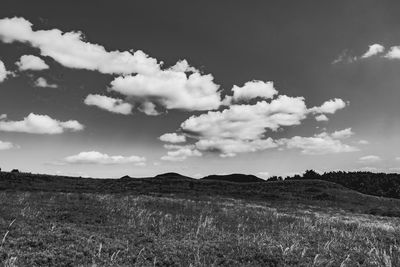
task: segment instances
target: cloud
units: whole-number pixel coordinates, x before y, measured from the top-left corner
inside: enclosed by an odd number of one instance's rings
[[[228,108],[222,111],[213,111],[197,116],[192,116],[181,124],[183,131],[202,138],[253,140],[263,137],[266,129],[275,131],[283,126],[291,126],[300,124],[301,121],[306,118],[307,110],[303,97],[290,97],[282,95],[270,102],[260,101],[253,105],[248,104],[244,105],[232,105]]]
[[[233,93],[233,100],[238,101],[247,101],[256,98],[270,99],[271,98],[279,92],[274,88],[274,86],[273,82],[269,81],[270,82],[256,81],[249,81],[244,84],[244,86],[240,87],[234,85],[232,89]]]
[[[277,142],[281,145],[285,145],[289,149],[301,149],[301,154],[312,155],[317,155],[332,154],[352,152],[358,151],[358,148],[345,144],[343,144],[340,140],[336,140],[335,137],[325,132],[315,135],[312,137],[303,137],[297,136],[287,139],[281,139]]]
[[[7,118],[7,114],[0,114],[0,120],[6,119]]]
[[[179,109],[192,111],[199,110],[199,111],[217,109],[221,104],[221,99],[218,85],[213,82],[213,77],[211,74],[203,75],[198,72],[185,73],[176,71],[176,65],[171,68],[154,73],[150,75],[142,74],[124,76],[115,78],[111,83],[111,89],[126,96],[130,99],[144,103],[148,103],[157,104],[167,109]],[[177,64],[181,64],[179,61]],[[149,110],[147,108],[143,110]]]
[[[181,124],[180,129],[184,134],[196,140],[194,144],[199,151],[207,151],[219,153],[221,157],[233,157],[240,153],[254,152],[288,145],[291,147],[301,147],[300,140],[305,143],[302,147],[305,153],[335,153],[351,151],[357,150],[334,139],[338,137],[343,138],[350,133],[351,129],[335,133],[335,137],[327,136],[316,136],[306,139],[298,137],[293,140],[274,140],[266,135],[268,131],[276,131],[285,127],[298,125],[311,113],[335,113],[339,108],[343,108],[344,100],[338,99],[328,101],[319,107],[315,107],[311,110],[307,108],[303,97],[291,97],[284,95],[278,95],[277,97],[267,102],[266,100],[259,101],[253,104],[232,104],[224,110],[218,111],[212,111],[199,115],[190,117]],[[315,144],[316,149],[309,146],[313,144],[313,142],[323,141],[321,151],[317,151],[317,144]]]
[[[325,102],[320,106],[311,108],[309,111],[313,113],[322,114],[333,114],[337,111],[346,107],[346,104],[342,99],[338,98],[334,98],[336,99],[329,100]]]
[[[358,143],[362,145],[368,145],[369,143],[369,141],[365,140],[359,140]]]
[[[201,139],[195,144],[198,149],[202,151],[214,151],[220,153],[220,157],[233,157],[240,153],[244,153],[261,151],[277,147],[277,145],[272,138],[262,139],[248,140],[234,139],[214,138],[209,139]]]
[[[115,113],[127,115],[132,113],[131,112],[133,107],[130,103],[126,103],[121,99],[117,99],[101,95],[94,94],[90,94],[85,98],[84,103],[87,105],[92,106],[96,106],[102,109]]]
[[[382,160],[379,156],[373,155],[366,155],[368,156],[364,156],[360,158],[359,157],[359,162],[363,164],[368,164],[380,162]]]
[[[9,73],[6,69],[6,68],[3,62],[0,59],[0,83],[4,81],[7,77],[7,76]]]
[[[58,88],[58,86],[59,85],[55,84],[48,83],[46,79],[42,77],[40,77],[34,82],[34,86],[36,87],[47,88]]]
[[[0,20],[0,39],[4,42],[8,43],[17,42],[28,43],[32,46],[39,49],[42,56],[47,56],[52,58],[63,66],[71,68],[91,70],[96,70],[102,73],[111,74],[151,73],[159,71],[160,67],[156,59],[150,57],[143,52],[139,50],[135,52],[127,51],[108,51],[101,45],[85,42],[81,32],[68,32],[64,33],[58,29],[44,30],[40,30],[36,31],[32,29],[32,24],[27,20],[23,18],[14,17],[12,18],[5,18]]]
[[[136,103],[139,102],[138,109],[149,115],[156,115],[160,114],[156,109],[157,104],[166,109],[179,109],[193,111],[211,110],[216,109],[222,104],[218,85],[213,82],[214,77],[210,74],[203,75],[196,69],[190,66],[186,60],[181,60],[170,68],[162,69],[162,63],[140,51],[107,51],[103,46],[86,42],[81,32],[63,32],[57,29],[47,30],[33,30],[31,23],[23,18],[13,18],[0,19],[0,39],[5,43],[18,42],[29,43],[30,45],[39,49],[42,56],[49,56],[65,67],[98,71],[102,73],[124,75],[115,79],[111,83],[111,90],[117,91]]]
[[[196,149],[194,145],[183,145],[185,146],[177,145],[165,145],[164,147],[169,150],[166,155],[161,157],[161,160],[168,161],[183,161],[187,159],[189,157],[198,157],[202,156],[202,153]]]
[[[400,161],[400,156],[398,157],[395,158],[396,161]]]
[[[326,115],[322,114],[320,115],[315,116],[315,120],[318,121],[329,121],[329,119]]]
[[[161,114],[161,112],[158,112],[154,103],[145,101],[138,107],[138,110],[146,114],[146,115],[153,116],[157,116]]]
[[[348,50],[346,49],[339,54],[337,58],[333,60],[332,64],[345,63],[352,63],[356,61],[357,59],[358,58],[350,55]]]
[[[14,121],[6,120],[6,116],[0,120],[0,131],[13,132],[19,132],[37,134],[60,134],[66,131],[78,131],[83,130],[84,126],[75,120],[71,120],[63,122],[53,119],[47,115],[39,115],[31,113],[21,121]]]
[[[347,129],[336,131],[331,134],[332,137],[336,139],[343,139],[351,137],[351,136],[355,134],[354,133],[351,128],[347,128]]]
[[[32,70],[37,71],[42,70],[50,68],[49,67],[42,59],[36,56],[32,55],[24,55],[20,57],[20,59],[16,64],[19,68],[20,71]]]
[[[259,172],[256,174],[265,178],[269,178],[270,177],[270,173],[268,172]]]
[[[392,46],[389,50],[387,54],[385,56],[386,58],[391,59],[400,59],[400,46]]]
[[[379,169],[375,167],[369,166],[364,166],[366,167],[362,167],[355,170],[355,171],[368,172],[381,172],[384,170],[380,169]]]
[[[372,44],[374,45],[370,45],[368,51],[361,56],[361,58],[368,58],[378,54],[384,52],[385,49],[384,46],[383,46],[379,44]]]
[[[182,143],[186,142],[186,137],[183,135],[179,135],[175,133],[166,133],[159,137],[160,140],[164,142],[175,143]]]
[[[10,142],[7,142],[3,141],[0,140],[0,151],[2,150],[6,150],[11,149],[15,146]]]
[[[134,163],[135,165],[142,166],[146,163],[146,158],[134,155],[132,156],[126,156],[128,157],[117,155],[119,156],[109,156],[108,154],[104,154],[96,151],[90,151],[88,152],[81,152],[77,155],[69,156],[64,159],[66,163],[73,164],[99,164],[106,165],[123,164]]]

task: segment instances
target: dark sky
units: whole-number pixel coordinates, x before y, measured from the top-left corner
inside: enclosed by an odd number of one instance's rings
[[[366,169],[378,171],[397,171],[400,166],[399,156],[400,110],[398,103],[400,99],[400,61],[383,56],[393,46],[400,45],[400,2],[393,1],[207,1],[2,1],[0,19],[21,17],[33,24],[33,31],[58,29],[63,32],[80,31],[84,36],[83,42],[102,45],[108,51],[142,50],[151,57],[164,62],[163,70],[184,59],[203,74],[212,74],[222,96],[231,95],[233,85],[241,86],[251,80],[272,81],[279,94],[292,97],[303,96],[308,109],[338,97],[346,102],[346,107],[332,114],[327,114],[329,121],[317,122],[311,113],[297,125],[283,126],[276,131],[267,130],[263,138],[271,137],[277,142],[297,136],[306,138],[351,128],[352,136],[336,141],[353,148],[348,151],[332,148],[326,153],[304,153],[306,146],[326,146],[304,138],[304,144],[291,148],[286,143],[270,149],[260,149],[254,152],[237,153],[234,157],[221,157],[215,149],[191,148],[200,151],[203,156],[189,156],[183,161],[161,160],[168,151],[158,138],[165,133],[184,132],[180,125],[191,116],[198,116],[212,110],[190,110],[159,107],[163,114],[151,117],[134,108],[131,115],[117,114],[83,103],[89,93],[122,99],[137,106],[140,99],[126,97],[111,89],[110,83],[120,75],[69,67],[50,56],[43,55],[41,49],[27,42],[0,43],[0,58],[7,70],[13,72],[0,85],[0,114],[7,114],[6,122],[21,121],[31,113],[45,115],[60,121],[77,120],[86,127],[76,132],[66,131],[60,134],[42,134],[0,130],[0,141],[13,143],[13,148],[0,150],[0,164],[3,169],[20,168],[28,171],[106,177],[118,177],[122,175],[145,176],[167,171],[175,171],[198,176],[214,173],[242,172],[263,175],[284,175],[303,171],[309,168],[323,171],[340,169],[351,170]],[[138,156],[147,158],[145,165],[132,162],[118,164],[66,162],[66,158],[86,151],[96,151],[106,155]],[[33,55],[44,59],[49,69],[20,71],[15,64],[22,55]],[[385,46],[385,52],[366,58],[360,58],[373,43]],[[40,76],[50,84],[56,84],[57,88],[40,88],[34,83]],[[199,140],[188,135],[188,143],[193,146]],[[332,63],[342,55],[342,61]],[[220,112],[228,107],[219,107]]]

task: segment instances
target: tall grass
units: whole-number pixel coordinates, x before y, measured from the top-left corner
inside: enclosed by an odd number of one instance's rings
[[[46,193],[11,193],[1,192],[0,197],[0,235],[6,234],[0,250],[0,261],[3,266],[182,266],[400,266],[400,219],[348,213],[336,209],[325,210],[318,207],[302,206],[290,203],[249,202],[230,199],[181,199],[173,197],[156,197],[146,196]]]

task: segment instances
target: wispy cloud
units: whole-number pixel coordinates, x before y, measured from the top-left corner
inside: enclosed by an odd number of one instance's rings
[[[376,163],[382,161],[381,157],[374,155],[366,155],[368,156],[364,156],[360,158],[359,157],[359,162],[363,164],[369,164]]]
[[[132,163],[138,166],[142,166],[146,163],[146,158],[134,155],[130,156],[123,156],[119,155],[113,156],[96,151],[90,151],[86,152],[81,152],[76,155],[69,156],[64,159],[66,163],[73,164],[99,164],[106,165],[123,164],[127,164]]]

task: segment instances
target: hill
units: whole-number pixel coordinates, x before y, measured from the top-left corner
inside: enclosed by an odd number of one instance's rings
[[[382,173],[360,172],[328,172],[321,174],[319,174],[312,170],[310,170],[305,172],[302,176],[297,175],[292,177],[288,177],[284,180],[296,180],[307,179],[305,180],[315,179],[327,181],[336,183],[365,194],[373,195],[377,196],[395,198],[400,199],[400,174],[396,173]]]
[[[400,217],[400,200],[366,195],[331,182],[312,179],[246,183],[207,179],[198,180],[176,174],[165,174],[151,178],[96,179],[16,173],[0,173],[0,266],[319,266],[400,266]]]
[[[202,179],[207,180],[225,181],[229,182],[242,183],[249,183],[260,182],[264,182],[266,181],[262,179],[253,175],[237,174],[230,174],[228,175],[210,175],[202,178]]]
[[[160,174],[155,176],[154,178],[156,179],[160,179],[177,180],[194,180],[194,178],[193,178],[179,174],[179,173],[170,172],[168,173]]]
[[[400,216],[400,200],[380,198],[362,194],[335,183],[313,179],[290,179],[283,181],[266,182],[258,178],[255,179],[247,175],[210,176],[203,179],[194,179],[175,173],[169,173],[158,175],[152,178],[139,178],[105,179],[83,178],[22,173],[11,173],[1,172],[0,177],[0,190],[11,191],[29,191],[79,193],[112,194],[127,194],[158,195],[163,196],[172,194],[183,197],[199,198],[206,197],[227,197],[248,200],[278,202],[295,202],[322,207],[333,206],[361,213],[391,216]],[[249,178],[258,182],[248,182]]]

